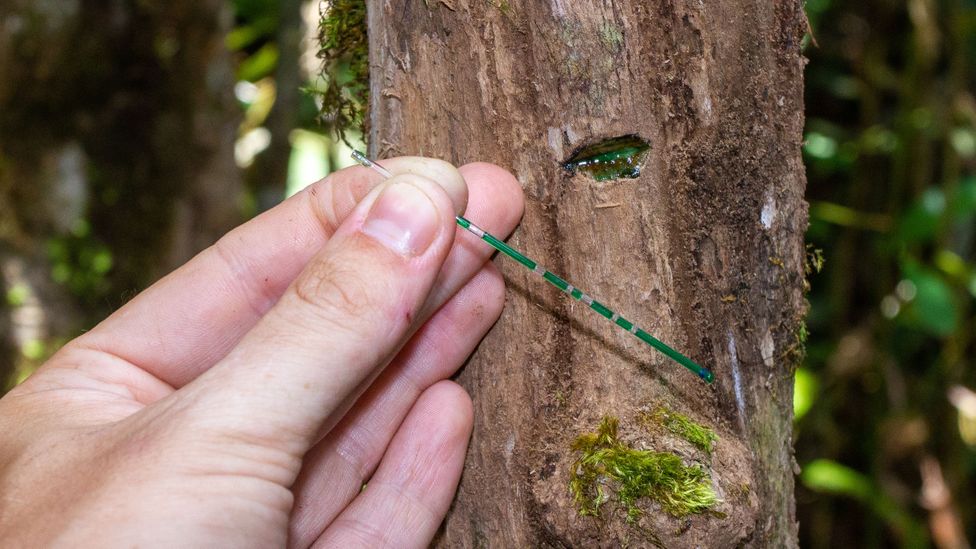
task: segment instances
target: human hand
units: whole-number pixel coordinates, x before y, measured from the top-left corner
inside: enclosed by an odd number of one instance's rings
[[[472,422],[471,402],[463,389],[446,379],[456,371],[500,314],[504,297],[503,280],[488,259],[492,249],[456,228],[454,214],[464,212],[495,235],[508,235],[522,214],[521,188],[510,174],[486,163],[457,169],[441,161],[401,157],[383,163],[395,176],[387,182],[366,168],[356,167],[338,172],[232,232],[177,271],[164,278],[86,334],[66,345],[31,377],[0,400],[0,539],[15,546],[337,546],[366,545],[427,546],[444,518],[458,482]]]

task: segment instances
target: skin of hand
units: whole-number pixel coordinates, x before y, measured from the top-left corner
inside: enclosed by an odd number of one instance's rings
[[[326,547],[426,547],[440,527],[456,490],[472,425],[472,403],[464,390],[449,380],[501,313],[505,294],[502,278],[489,259],[492,249],[456,227],[454,216],[462,212],[496,235],[509,235],[522,215],[522,188],[508,172],[489,164],[471,164],[458,169],[442,161],[405,156],[382,163],[395,175],[387,181],[359,166],[335,173],[237,229],[131,301],[93,329],[65,346],[32,376],[0,400],[0,538],[5,546]]]

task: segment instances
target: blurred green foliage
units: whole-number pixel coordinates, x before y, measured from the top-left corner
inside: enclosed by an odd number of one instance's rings
[[[79,302],[90,307],[100,305],[100,301],[105,299],[112,287],[107,277],[113,266],[113,257],[110,249],[93,235],[89,224],[81,219],[69,233],[50,239],[47,244],[47,253],[52,269],[51,276],[52,280],[67,287]]]
[[[794,400],[797,459],[802,468],[797,497],[802,547],[950,546],[964,535],[976,542],[976,394],[966,390],[976,388],[976,101],[976,0],[811,0],[806,3],[812,31],[807,47],[807,125],[803,152],[808,167],[811,259],[808,330],[797,336],[808,347],[805,363],[797,372]],[[295,186],[315,179],[301,168],[329,157],[328,170],[340,166],[340,144],[322,135],[329,129],[365,129],[368,98],[365,11],[363,0],[337,0],[321,3],[318,52],[323,65],[320,74],[308,75],[296,122],[303,131],[293,141]],[[274,74],[281,56],[277,41],[281,4],[274,0],[232,0],[236,24],[225,43],[236,55],[242,113],[241,141],[264,127],[275,100]],[[53,278],[87,303],[117,300],[105,282],[122,263],[83,221],[69,232],[46,242]],[[36,364],[60,343],[31,340],[21,352]],[[3,288],[4,304],[20,308],[31,297],[25,286]],[[928,526],[934,516],[952,516],[966,529],[963,533]],[[928,498],[939,480],[950,498]],[[940,464],[936,478],[922,466],[933,459]],[[162,40],[156,50],[162,56],[169,46]],[[119,201],[119,196],[105,196],[106,203]],[[102,95],[97,85],[89,95]]]
[[[275,40],[280,18],[278,2],[269,0],[234,0],[233,4],[237,24],[224,41],[231,51],[241,53],[237,68],[239,80],[254,82],[272,75],[277,64],[279,53],[278,46]]]
[[[226,47],[237,56],[237,77],[240,82],[256,84],[258,89],[249,94],[238,93],[238,99],[245,116],[241,132],[261,126],[265,122],[275,100],[274,74],[277,68],[280,54],[277,42],[282,3],[277,0],[232,0],[236,23],[225,39]],[[313,131],[322,131],[317,120],[319,109],[311,93],[302,94],[297,114],[298,127]],[[304,86],[310,91],[316,89],[316,82],[308,81]]]
[[[807,165],[811,223],[807,239],[826,256],[824,273],[811,277],[808,356],[797,376],[795,397],[797,458],[803,470],[797,499],[802,545],[807,547],[952,546],[976,538],[972,517],[976,516],[976,451],[960,436],[960,410],[949,400],[950,391],[976,387],[974,301],[976,294],[976,160],[976,3],[971,0],[867,0],[863,2],[812,0],[806,3],[812,31],[807,46],[807,127],[803,151]],[[940,476],[924,475],[923,462],[935,459]],[[939,486],[947,487],[948,499],[928,497]],[[935,516],[952,518],[940,526],[928,528]]]
[[[891,501],[868,476],[847,467],[827,459],[818,459],[806,464],[800,478],[806,486],[819,492],[852,498],[866,506],[901,535],[905,546],[916,547],[926,546],[926,536],[922,524],[910,516],[898,505]]]
[[[358,142],[359,135],[366,135],[366,113],[369,97],[368,72],[368,42],[366,30],[366,5],[364,0],[327,0],[317,3],[318,10],[316,55],[321,63],[320,71],[309,79],[302,88],[305,92],[299,115],[301,128],[324,133],[333,132],[345,141],[347,132],[352,132],[351,139]],[[278,63],[279,51],[276,36],[279,27],[281,3],[275,0],[233,0],[237,25],[226,37],[227,48],[238,53],[238,80],[256,83],[273,76]],[[248,110],[251,105],[242,105]],[[267,104],[265,115],[270,108]]]
[[[365,24],[365,2],[361,0],[308,1],[317,12],[317,21],[305,21],[313,28],[314,39],[302,44],[318,57],[320,65],[315,70],[303,75],[302,93],[295,113],[294,122],[299,133],[291,137],[292,157],[288,178],[288,195],[324,176],[328,171],[351,165],[351,160],[347,160],[349,143],[361,149],[365,126],[365,113],[368,100],[368,48]],[[238,98],[244,117],[241,127],[241,137],[265,127],[277,97],[277,83],[274,79],[280,56],[278,40],[283,7],[287,7],[292,3],[276,0],[232,0],[236,24],[225,40],[227,47],[237,55]],[[308,170],[307,166],[325,166],[325,171],[317,169]],[[341,147],[333,135],[345,142],[346,147]]]

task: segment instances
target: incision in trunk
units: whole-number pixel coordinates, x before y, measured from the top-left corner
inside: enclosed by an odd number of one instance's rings
[[[636,135],[626,135],[608,139],[582,147],[572,154],[569,159],[563,162],[563,168],[573,174],[580,172],[586,173],[596,180],[601,181],[624,178],[637,178],[651,146],[647,141]]]

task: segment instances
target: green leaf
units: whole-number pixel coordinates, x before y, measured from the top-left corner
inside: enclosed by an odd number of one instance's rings
[[[943,214],[946,208],[946,198],[941,189],[933,187],[924,191],[919,199],[906,211],[899,224],[897,233],[900,240],[907,244],[919,243],[931,240],[936,234],[940,227]]]
[[[264,46],[254,54],[243,61],[240,65],[238,71],[238,76],[240,80],[245,80],[253,82],[270,75],[274,70],[277,64],[279,56],[279,52],[276,46],[269,43]]]
[[[6,301],[9,306],[14,307],[19,307],[25,304],[31,294],[30,289],[25,283],[17,283],[9,288],[6,294]]]
[[[937,272],[918,266],[911,266],[905,269],[907,278],[915,284],[917,291],[915,298],[906,310],[906,318],[909,323],[930,334],[941,337],[947,336],[957,329],[959,322],[959,311],[953,291],[945,281]]]
[[[96,252],[91,259],[91,271],[97,275],[104,275],[113,267],[113,258],[111,252],[106,249],[101,249]]]
[[[839,463],[826,459],[818,459],[811,462],[804,467],[801,474],[801,480],[808,488],[814,491],[845,495],[866,503],[871,501],[874,490],[871,482],[865,475]]]
[[[802,149],[811,157],[824,160],[833,158],[836,154],[838,149],[837,141],[833,138],[818,132],[809,132],[806,136],[805,143]]]
[[[809,411],[816,399],[819,383],[816,376],[807,369],[803,368],[799,368],[796,372],[794,392],[794,420],[798,421]]]
[[[970,177],[963,180],[957,188],[951,201],[951,212],[954,218],[965,218],[973,215],[976,211],[976,177]]]
[[[40,360],[45,355],[45,347],[43,341],[36,339],[26,340],[22,345],[21,350],[24,357],[33,360]]]
[[[909,513],[890,498],[867,476],[851,468],[829,459],[817,459],[804,466],[801,475],[801,480],[806,487],[813,491],[850,497],[862,503],[880,517],[901,536],[904,546],[913,547],[927,546],[927,540],[924,528]]]

